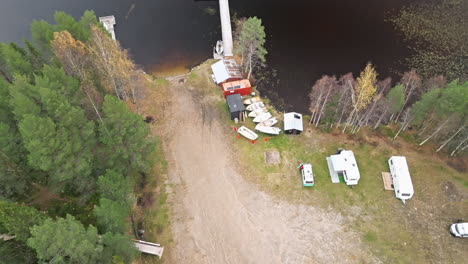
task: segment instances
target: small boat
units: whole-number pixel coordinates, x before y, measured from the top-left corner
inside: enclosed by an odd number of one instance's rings
[[[253,120],[253,122],[258,123],[265,121],[271,118],[273,116],[268,112],[265,113],[255,117]]]
[[[256,133],[249,129],[244,126],[242,126],[237,129],[238,133],[247,138],[251,140],[254,140],[258,138],[258,135]]]
[[[258,109],[257,109],[253,111],[248,114],[249,117],[255,117],[260,115],[264,113],[266,113],[269,111],[265,108],[260,108]]]
[[[255,97],[248,98],[244,100],[243,99],[243,103],[249,105],[257,102],[261,102],[261,98],[259,96],[255,96]]]
[[[258,102],[251,104],[246,107],[247,110],[249,111],[253,111],[257,109],[264,108],[265,108],[265,104],[264,106],[263,102]]]
[[[273,117],[269,119],[261,122],[257,125],[259,125],[269,127],[275,125],[278,121],[276,117]]]
[[[223,48],[223,41],[219,40],[218,40],[215,47],[215,50],[217,54],[222,55],[224,51]]]
[[[266,134],[277,135],[281,132],[281,129],[276,127],[272,127],[260,126],[258,123],[255,128],[255,130],[259,131]]]

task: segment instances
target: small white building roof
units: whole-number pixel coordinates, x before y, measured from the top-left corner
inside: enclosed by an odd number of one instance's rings
[[[400,191],[402,193],[406,193],[413,194],[414,192],[413,186],[406,159],[404,156],[394,156],[390,157],[394,171],[398,178]]]
[[[223,59],[211,65],[211,66],[213,73],[215,82],[218,84],[222,83],[229,79],[241,79],[242,77],[239,67],[235,61],[236,60],[230,59]]]
[[[285,131],[290,130],[296,130],[303,131],[303,123],[302,114],[294,112],[284,113],[284,129]]]
[[[347,183],[354,182],[357,184],[357,182],[360,178],[360,174],[355,157],[353,152],[349,150],[342,150],[340,154],[331,155],[330,158],[332,167],[335,172],[342,172],[347,175],[345,175],[345,180]]]

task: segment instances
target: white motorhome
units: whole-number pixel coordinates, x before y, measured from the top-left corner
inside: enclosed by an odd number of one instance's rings
[[[326,158],[328,165],[331,178],[333,183],[339,183],[339,177],[343,177],[343,178],[347,185],[357,185],[360,178],[360,174],[355,157],[353,152],[349,150],[340,150],[339,153]]]
[[[401,199],[405,204],[405,201],[413,197],[414,191],[413,186],[411,178],[407,164],[406,158],[402,156],[392,156],[388,161],[393,182],[394,189],[396,198]]]

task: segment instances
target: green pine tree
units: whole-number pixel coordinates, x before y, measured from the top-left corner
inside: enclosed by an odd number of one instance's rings
[[[148,139],[150,131],[148,126],[143,120],[141,116],[131,112],[123,102],[119,100],[113,95],[106,95],[103,105],[104,121],[105,127],[101,123],[99,128],[100,134],[100,141],[104,144],[103,154],[105,167],[127,175],[131,172],[139,171],[146,172],[151,168],[151,159],[155,144]]]
[[[65,263],[88,264],[98,263],[101,253],[103,249],[99,242],[97,229],[91,225],[87,229],[71,215],[67,215],[65,219],[59,218],[55,221],[48,219],[42,224],[34,226],[31,230],[31,237],[27,240],[27,244],[36,251],[38,259],[43,263]]]
[[[103,252],[101,256],[101,263],[109,264],[124,263],[131,263],[138,254],[137,250],[129,237],[121,234],[109,233],[105,233],[102,237],[104,247]]]
[[[96,207],[94,213],[97,217],[97,221],[101,231],[105,232],[124,233],[127,228],[126,219],[129,215],[131,209],[126,205],[122,205],[121,203],[104,198],[101,198],[99,202],[99,206]]]
[[[111,170],[107,170],[106,173],[98,178],[98,191],[101,197],[109,199],[115,201],[124,205],[130,205],[129,201],[129,197],[131,190],[131,185],[129,179],[125,177],[121,174],[115,171]]]
[[[9,235],[15,236],[15,239],[22,242],[26,242],[31,235],[30,228],[35,225],[39,225],[43,223],[47,217],[42,213],[36,209],[31,207],[7,201],[0,201],[0,229],[4,232]]]
[[[6,70],[6,75],[10,80],[15,74],[19,74],[31,77],[34,72],[34,68],[27,56],[26,51],[16,45],[12,43],[8,45],[0,42],[0,51],[2,59],[4,62]]]

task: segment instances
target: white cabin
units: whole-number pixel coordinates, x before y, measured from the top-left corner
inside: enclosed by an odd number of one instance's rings
[[[303,121],[302,114],[294,112],[289,112],[291,113],[284,113],[284,130],[286,134],[300,134],[303,130]]]
[[[388,161],[393,182],[394,189],[396,197],[404,202],[412,197],[414,193],[413,185],[412,182],[407,163],[406,158],[402,156],[392,156]]]
[[[236,62],[232,59],[223,59],[211,65],[212,73],[213,71],[212,77],[213,81],[217,84],[221,84],[225,82],[237,81],[242,79],[242,75],[240,71],[240,68]]]
[[[349,150],[343,150],[338,154],[332,155],[329,157],[327,157],[327,161],[331,178],[332,178],[332,182],[337,183],[339,182],[339,176],[342,176],[347,185],[357,185],[360,178],[360,174],[355,157],[353,152]]]

